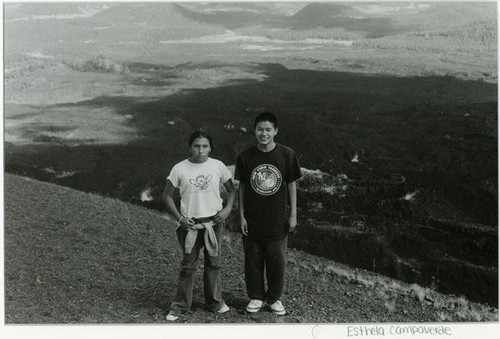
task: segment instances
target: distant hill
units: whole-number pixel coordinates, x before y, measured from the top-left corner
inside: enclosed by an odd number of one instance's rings
[[[66,3],[62,2],[56,3],[44,3],[40,2],[38,3],[19,3],[15,4],[11,3],[6,3],[4,7],[4,16],[5,20],[39,18],[62,17],[67,17],[90,16],[100,11],[109,7],[115,6],[114,4],[96,3],[74,3],[76,2]]]
[[[343,4],[327,3],[311,3],[306,6],[294,15],[293,14],[293,18],[298,21],[313,23],[313,22],[322,21],[326,19],[332,19],[336,17],[345,17],[360,16],[362,12],[360,12],[351,6]]]
[[[85,14],[86,7],[81,7],[75,4],[68,4],[59,8],[60,3],[49,6],[40,6],[40,11],[36,5],[14,7],[11,12],[5,13],[6,23],[4,27],[7,54],[12,55],[18,51],[47,50],[46,54],[71,55],[77,49],[82,49],[82,54],[94,54],[104,50],[108,51],[118,44],[136,44],[128,48],[128,53],[144,54],[143,43],[153,43],[152,47],[156,49],[158,41],[192,38],[224,33],[225,29],[219,25],[200,22],[183,14],[183,8],[179,5],[172,3],[151,3],[145,4],[131,3],[103,6],[98,12],[95,8],[92,15]],[[45,13],[42,21],[42,16],[38,15],[38,19],[34,19],[29,13]]]
[[[402,33],[414,31],[467,30],[478,30],[478,26],[486,24],[490,26],[487,30],[493,29],[495,35],[496,29],[497,11],[495,3],[438,3],[430,3],[426,6],[408,8],[407,4],[395,4],[389,9],[374,12],[366,10],[369,5],[364,6],[361,4],[311,3],[286,20],[284,26],[294,29],[312,29],[316,27],[329,28],[341,28],[347,31],[357,31],[364,32],[367,38],[373,38]]]
[[[163,27],[169,25],[179,25],[186,24],[188,20],[180,14],[179,9],[182,7],[174,3],[131,3],[129,4],[122,4],[109,8],[98,13],[92,17],[92,21],[110,25],[115,24],[144,25],[156,27]]]
[[[494,2],[437,2],[432,4],[431,6],[422,12],[422,15],[428,16],[431,18],[441,20],[436,20],[436,24],[448,24],[453,25],[453,23],[462,24],[470,23],[479,19],[486,20],[496,20],[497,16],[497,4]]]
[[[200,22],[212,24],[221,25],[229,29],[232,29],[249,26],[263,25],[272,24],[281,18],[281,15],[274,14],[269,10],[269,6],[264,3],[260,4],[244,3],[222,3],[216,5],[209,10],[204,6],[203,10],[200,11],[200,5],[193,7],[188,4],[185,6],[179,6],[179,12],[187,18]]]
[[[390,6],[378,6],[376,11],[372,9],[373,5],[358,3],[299,3],[293,4],[279,3],[167,3],[106,3],[92,4],[68,3],[47,4],[38,3],[6,4],[5,14],[7,42],[11,43],[11,37],[21,37],[36,40],[24,43],[21,48],[30,45],[36,46],[39,41],[50,43],[56,37],[61,41],[85,41],[89,43],[109,43],[150,40],[156,41],[194,38],[224,33],[228,29],[261,28],[248,31],[255,35],[274,36],[279,39],[291,35],[306,31],[305,38],[316,35],[322,38],[330,35],[334,38],[357,40],[394,36],[404,42],[405,38],[399,34],[423,32],[473,41],[496,42],[497,38],[496,3],[430,3],[424,6],[409,6],[405,4],[394,4]],[[68,26],[68,21],[35,19],[77,19]]]
[[[353,7],[349,5],[329,3],[313,3],[306,6],[290,18],[285,21],[284,26],[297,30],[302,29],[327,28],[340,28],[350,32],[364,32],[367,37],[377,37],[399,32],[399,27],[393,25],[390,19],[383,17],[371,17],[365,15]]]
[[[183,7],[192,11],[205,14],[228,13],[243,12],[252,13],[256,15],[266,15],[270,14],[278,16],[290,16],[296,13],[308,4],[307,3],[299,2],[292,2],[198,2],[180,3]]]
[[[487,22],[496,23],[497,19],[497,4],[494,2],[438,2],[434,3],[430,3],[430,7],[414,13],[393,17],[398,24],[407,26],[411,30],[433,31],[436,30],[447,30],[470,26],[472,24],[479,22]]]
[[[76,3],[21,3],[17,4],[5,3],[5,15],[10,18],[21,17],[25,17],[39,15],[46,15],[69,14],[81,14],[80,6]]]
[[[145,4],[134,3],[130,4],[121,4],[103,11],[95,15],[89,19],[91,25],[105,27],[106,29],[99,33],[109,41],[112,41],[118,30],[125,32],[130,36],[130,40],[135,39],[141,41],[147,40],[160,41],[201,37],[206,35],[221,34],[226,30],[221,27],[210,23],[205,23],[192,13],[176,3],[149,3]]]

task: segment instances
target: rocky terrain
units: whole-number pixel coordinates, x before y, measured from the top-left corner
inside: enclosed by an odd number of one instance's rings
[[[175,291],[181,252],[174,234],[175,223],[164,214],[117,200],[80,192],[67,188],[7,174],[5,178],[5,188],[11,193],[5,204],[5,320],[7,324],[110,324],[165,323],[165,316]],[[288,255],[286,292],[282,300],[289,310],[286,316],[278,317],[266,310],[250,316],[243,311],[247,302],[243,270],[243,254],[240,234],[226,230],[223,245],[223,296],[233,310],[221,316],[204,310],[201,272],[197,275],[194,291],[193,310],[177,322],[194,324],[211,323],[238,323],[251,324],[274,323],[302,324],[313,323],[336,323],[457,322],[490,322],[498,320],[498,309],[468,301],[464,298],[440,294],[434,290],[414,284],[408,284],[368,271],[354,268],[291,248]],[[202,271],[202,259],[198,271]]]

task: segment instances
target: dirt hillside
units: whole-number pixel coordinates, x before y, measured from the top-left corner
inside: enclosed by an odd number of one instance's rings
[[[174,295],[181,255],[174,233],[175,226],[171,219],[161,213],[123,202],[17,176],[5,174],[5,323],[10,324],[92,324],[165,323],[166,312]],[[285,317],[277,317],[266,311],[253,315],[244,314],[244,307],[247,301],[243,276],[243,258],[240,235],[226,230],[223,246],[223,296],[232,309],[228,314],[218,315],[205,311],[203,303],[203,289],[201,275],[201,259],[194,289],[194,303],[192,312],[177,321],[188,323],[335,323],[402,322],[489,322],[498,320],[498,310],[457,297],[443,295],[416,285],[410,285],[362,270],[355,269],[318,257],[290,249],[288,259],[288,278],[283,302],[289,312]]]

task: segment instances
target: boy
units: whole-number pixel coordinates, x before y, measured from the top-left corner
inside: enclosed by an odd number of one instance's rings
[[[246,311],[250,313],[258,312],[263,306],[266,301],[272,312],[277,315],[284,315],[286,311],[280,300],[284,289],[286,256],[288,232],[292,232],[297,224],[296,189],[295,181],[301,177],[301,171],[295,152],[291,149],[274,141],[278,131],[278,124],[276,116],[269,112],[262,112],[255,118],[254,129],[257,144],[245,150],[238,155],[235,175],[235,179],[240,181],[239,192],[239,210],[245,257],[245,276],[247,291],[250,301],[246,307]],[[267,292],[264,284],[265,274],[267,279]],[[288,210],[288,201],[290,205]]]

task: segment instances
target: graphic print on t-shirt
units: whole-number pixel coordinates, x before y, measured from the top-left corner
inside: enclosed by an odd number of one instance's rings
[[[271,195],[277,192],[281,186],[282,180],[282,176],[279,170],[275,166],[268,164],[262,164],[255,168],[252,172],[250,178],[251,185],[255,192],[262,195]]]
[[[212,177],[211,173],[206,176],[200,175],[198,176],[194,179],[190,179],[189,182],[194,186],[200,189],[201,190],[206,190],[210,181],[211,181]]]

